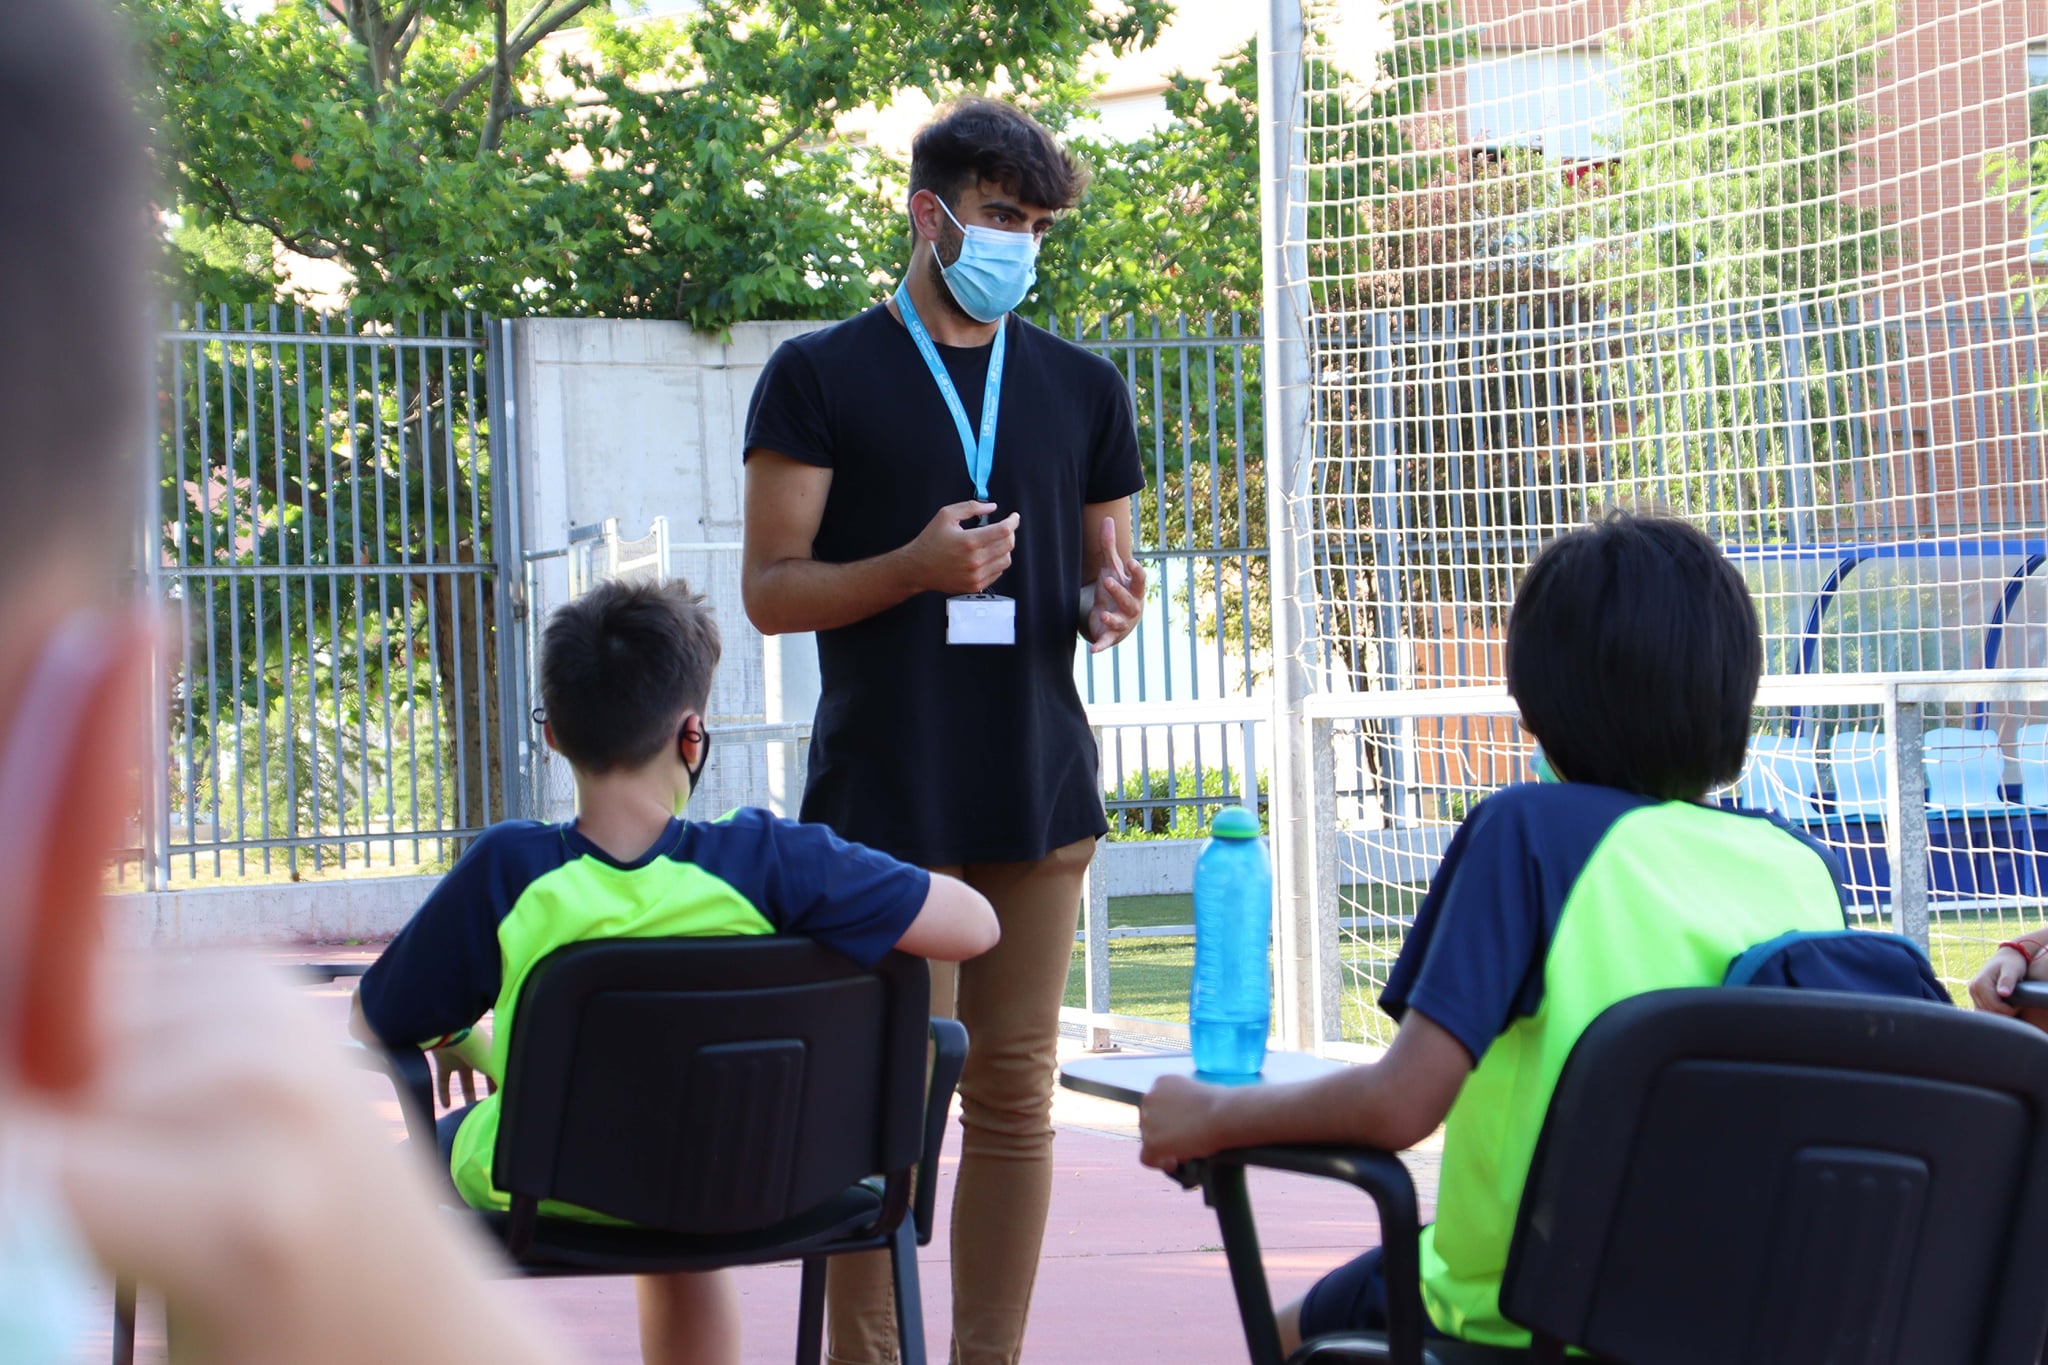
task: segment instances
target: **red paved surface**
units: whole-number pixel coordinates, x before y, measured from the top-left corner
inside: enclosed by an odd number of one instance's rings
[[[1185,1365],[1242,1361],[1245,1354],[1213,1216],[1194,1195],[1139,1166],[1127,1108],[1064,1094],[1056,1112],[1056,1185],[1024,1358],[1033,1365],[1100,1365],[1104,1362],[1175,1362]],[[1370,1202],[1346,1187],[1294,1177],[1253,1173],[1253,1194],[1276,1297],[1282,1301],[1306,1288],[1321,1273],[1378,1240]],[[627,1280],[514,1281],[502,1291],[539,1304],[567,1337],[579,1360],[605,1365],[639,1362],[632,1284]],[[792,1359],[798,1274],[792,1265],[739,1271],[746,1324],[746,1365]],[[927,1328],[935,1359],[943,1362],[950,1300],[944,1207],[957,1145],[957,1125],[942,1177],[940,1229],[921,1260]],[[146,1302],[139,1362],[163,1361],[159,1314]],[[106,1361],[106,1334],[100,1330],[78,1359]],[[317,992],[340,1022],[344,991]],[[1433,1195],[1433,1162],[1425,1156],[1420,1170],[1426,1198]],[[396,1104],[381,1102],[381,1108],[397,1130]]]

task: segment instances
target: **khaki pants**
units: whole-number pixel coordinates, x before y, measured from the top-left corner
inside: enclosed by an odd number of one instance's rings
[[[1001,942],[990,953],[963,964],[932,963],[932,1011],[959,1018],[969,1033],[969,1052],[959,1088],[963,1132],[952,1219],[953,1365],[1015,1365],[1019,1358],[1049,1204],[1052,1173],[1051,1105],[1056,1068],[1058,1015],[1071,958],[1083,880],[1095,847],[1092,838],[1056,850],[1037,862],[933,869],[959,876],[991,900],[1002,928]],[[830,1365],[893,1365],[898,1355],[887,1255],[880,1252],[831,1258],[827,1274]]]

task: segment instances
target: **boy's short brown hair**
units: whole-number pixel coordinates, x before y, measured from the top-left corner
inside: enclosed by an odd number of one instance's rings
[[[958,204],[962,192],[973,184],[992,184],[1028,205],[1064,211],[1078,203],[1088,182],[1088,172],[1028,113],[1007,101],[971,96],[948,103],[913,139],[910,195],[929,189],[950,206]]]
[[[675,741],[681,716],[705,708],[721,649],[718,627],[703,598],[678,579],[659,584],[613,580],[601,584],[553,612],[543,633],[539,671],[540,698],[557,748],[578,771],[594,774],[639,767]]]

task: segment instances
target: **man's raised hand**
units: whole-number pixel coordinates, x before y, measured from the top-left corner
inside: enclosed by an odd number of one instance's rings
[[[1017,513],[991,525],[973,528],[963,526],[967,520],[994,512],[997,505],[973,500],[942,507],[908,548],[917,590],[959,595],[985,592],[1010,567],[1020,518]]]
[[[1145,572],[1135,558],[1124,560],[1117,547],[1117,532],[1114,518],[1104,517],[1101,530],[1102,567],[1089,604],[1086,633],[1092,653],[1104,652],[1119,643],[1135,628],[1142,613],[1146,584]]]

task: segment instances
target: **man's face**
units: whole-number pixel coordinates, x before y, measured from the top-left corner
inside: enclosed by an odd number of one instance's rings
[[[983,227],[1007,232],[1026,233],[1041,242],[1054,223],[1059,210],[1026,202],[1000,185],[982,181],[963,190],[950,218],[935,193],[922,191],[909,206],[921,237],[932,242],[934,249],[928,267],[932,283],[949,308],[965,317],[944,286],[942,268],[958,260],[964,241],[963,227]]]

